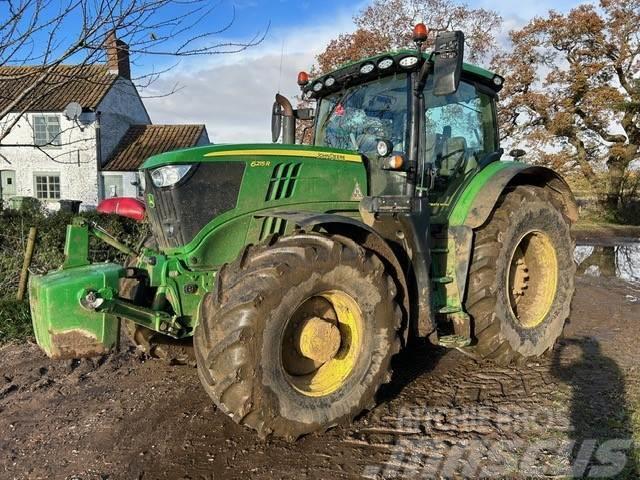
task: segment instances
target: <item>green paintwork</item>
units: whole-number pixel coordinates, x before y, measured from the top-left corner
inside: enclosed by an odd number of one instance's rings
[[[207,157],[208,154],[233,152],[248,150],[268,150],[277,151],[284,150],[289,151],[293,157],[296,151],[309,152],[316,154],[318,159],[331,161],[331,159],[323,158],[323,154],[350,155],[358,154],[357,152],[326,147],[318,147],[307,145],[290,145],[267,143],[269,144],[259,144],[239,144],[229,145],[221,144],[204,146],[185,149],[168,152],[153,156],[146,160],[141,167],[142,170],[152,169],[165,165],[181,164],[199,162],[212,162],[220,159],[222,157]],[[273,160],[273,156],[255,156],[257,160]],[[342,161],[338,159],[334,161]]]
[[[498,161],[490,164],[475,174],[464,187],[454,197],[452,203],[453,207],[449,208],[448,223],[450,226],[463,225],[469,214],[477,197],[484,187],[491,183],[495,176],[500,172],[507,169],[518,171],[527,168],[525,164],[514,162]]]
[[[358,218],[359,198],[352,196],[357,186],[365,195],[367,191],[366,169],[359,155],[352,151],[296,145],[250,144],[252,145],[211,146],[172,152],[151,158],[143,165],[144,169],[179,163],[240,161],[247,164],[235,209],[226,212],[213,219],[186,245],[154,254],[157,264],[151,267],[140,260],[139,266],[149,270],[151,286],[161,287],[181,322],[189,326],[188,335],[198,322],[198,308],[203,296],[214,288],[215,274],[221,265],[234,260],[245,245],[259,243],[272,233],[289,233],[293,227],[269,216],[269,209],[277,208],[293,212],[303,211],[341,214]],[[276,198],[270,185],[276,181],[295,182],[288,198]],[[277,177],[283,170],[282,164],[299,165],[295,181],[289,177]],[[270,150],[269,155],[237,154],[241,152]],[[185,293],[186,285],[197,285],[194,293]],[[327,155],[347,155],[350,160],[340,160]],[[313,153],[313,156],[296,156],[296,152]],[[229,151],[234,155],[206,156],[212,154],[220,154]]]
[[[88,228],[86,224],[78,224],[74,223],[67,226],[64,252],[65,258],[62,268],[68,268],[89,265],[88,253],[89,245],[87,240],[88,238]]]
[[[264,220],[256,220],[262,211],[276,207],[296,211],[329,212],[346,212],[352,214],[358,211],[359,199],[352,196],[357,185],[363,193],[367,192],[367,178],[365,166],[361,161],[334,160],[325,158],[267,155],[205,157],[208,153],[224,151],[220,145],[172,152],[155,157],[143,164],[143,170],[166,164],[225,161],[241,161],[247,164],[240,190],[236,208],[215,218],[187,245],[162,252],[168,255],[187,257],[189,266],[199,270],[219,266],[234,259],[243,245],[260,241],[259,227]],[[274,168],[283,163],[300,163],[300,170],[291,194],[288,198],[272,199],[267,198]],[[282,150],[340,154],[354,156],[355,152],[335,149],[268,144],[271,150]],[[251,150],[264,150],[266,145],[229,146],[230,151]]]
[[[119,333],[119,323],[113,316],[103,313],[95,313],[81,306],[80,299],[90,291],[97,291],[104,288],[118,289],[119,279],[125,274],[122,266],[109,263],[102,263],[61,269],[48,274],[30,276],[29,289],[32,318],[37,344],[52,358],[72,358],[89,354],[105,353],[117,344]]]

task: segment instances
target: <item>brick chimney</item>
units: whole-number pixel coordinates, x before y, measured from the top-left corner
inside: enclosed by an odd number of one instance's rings
[[[107,55],[107,63],[110,73],[114,73],[126,79],[131,79],[129,55],[129,46],[123,41],[117,38],[114,29],[107,36],[104,45]]]

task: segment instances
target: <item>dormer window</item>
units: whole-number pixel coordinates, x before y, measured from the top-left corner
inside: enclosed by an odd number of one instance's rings
[[[58,115],[50,114],[39,114],[33,116],[34,143],[38,146],[61,146],[61,135],[60,118]]]

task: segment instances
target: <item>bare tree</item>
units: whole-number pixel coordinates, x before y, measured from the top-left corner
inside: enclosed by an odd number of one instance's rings
[[[235,20],[235,9],[219,21],[220,4],[204,0],[7,0],[0,2],[0,82],[4,85],[0,96],[0,142],[9,134],[25,112],[41,99],[53,95],[60,89],[71,82],[98,82],[102,81],[90,67],[106,61],[108,53],[105,48],[105,39],[117,33],[119,40],[111,39],[110,48],[126,49],[134,63],[154,58],[208,56],[240,52],[262,41],[269,26],[245,41],[239,42],[217,40],[231,28]],[[145,87],[176,64],[157,70],[153,69],[131,79],[137,87]],[[218,27],[208,28],[218,22]]]

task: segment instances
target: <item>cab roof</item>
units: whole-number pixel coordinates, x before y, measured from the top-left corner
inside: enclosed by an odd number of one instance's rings
[[[304,88],[304,93],[310,98],[322,97],[327,94],[353,84],[371,80],[397,72],[410,72],[415,70],[415,64],[404,68],[401,63],[406,57],[418,58],[418,51],[414,49],[403,49],[395,51],[386,52],[344,64],[335,70],[324,75],[312,79]],[[488,86],[497,92],[502,88],[504,79],[495,73],[475,65],[463,63],[463,75],[472,77]],[[393,60],[393,64],[383,70],[377,67],[384,58],[389,58]],[[434,52],[423,52],[422,57],[433,64]],[[368,64],[372,64],[373,68],[370,73],[362,73],[361,68]],[[332,86],[326,86],[326,80],[332,77],[336,80]],[[315,90],[317,84],[323,85],[319,90]]]

